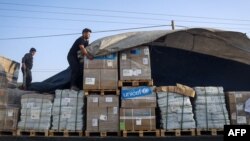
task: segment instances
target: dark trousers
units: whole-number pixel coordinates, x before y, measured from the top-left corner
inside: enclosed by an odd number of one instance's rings
[[[31,69],[27,68],[26,69],[22,68],[21,68],[23,75],[23,85],[26,89],[30,87],[29,86],[31,85],[32,80],[32,76]]]
[[[78,58],[72,56],[68,56],[67,58],[71,69],[71,86],[75,86],[79,88],[82,88],[83,78],[83,65],[79,62]]]

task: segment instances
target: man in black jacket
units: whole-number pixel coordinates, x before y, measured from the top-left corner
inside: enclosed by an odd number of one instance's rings
[[[23,74],[23,87],[24,89],[28,89],[32,81],[32,75],[31,70],[33,66],[33,56],[35,55],[36,51],[36,49],[35,48],[31,48],[28,54],[27,52],[22,59],[22,65],[21,69]]]
[[[80,62],[80,60],[78,57],[78,51],[80,50],[83,56],[88,56],[86,57],[91,58],[88,54],[85,48],[89,45],[89,41],[90,35],[92,31],[90,29],[86,28],[82,30],[82,36],[77,39],[74,43],[69,51],[67,58],[68,61],[71,69],[71,89],[74,90],[79,90],[80,85],[82,85],[81,82],[83,78],[82,79],[81,75],[83,72],[81,68],[83,68],[83,66]]]

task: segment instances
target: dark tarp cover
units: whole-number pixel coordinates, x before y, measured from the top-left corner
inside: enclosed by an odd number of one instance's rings
[[[64,70],[61,72],[41,82],[36,82],[32,83],[30,87],[29,86],[29,90],[41,92],[52,92],[52,93],[57,89],[65,89],[69,88],[71,75],[71,70],[69,66],[66,70]]]
[[[150,45],[151,61],[152,77],[156,86],[174,85],[177,83],[181,83],[190,86],[223,86],[226,91],[250,91],[250,41],[248,37],[241,33],[237,32],[230,32],[217,30],[199,29],[186,29],[188,30],[166,31],[159,31],[141,32],[127,33],[110,36],[99,39],[90,44],[90,47],[87,48],[90,53],[95,56],[104,55],[112,52],[116,52],[142,45]],[[45,92],[53,91],[57,89],[69,88],[70,74],[70,69],[68,68],[62,72],[42,82],[32,83],[31,88],[33,90]]]

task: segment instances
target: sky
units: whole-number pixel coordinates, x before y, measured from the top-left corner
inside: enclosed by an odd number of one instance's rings
[[[33,76],[33,82],[40,82],[52,76],[68,67],[67,54],[72,45],[77,38],[81,36],[82,29],[86,27],[92,29],[93,33],[91,34],[90,43],[99,38],[120,33],[134,31],[157,30],[171,30],[171,20],[174,20],[176,29],[200,27],[211,28],[241,32],[250,35],[250,11],[249,9],[250,1],[248,0],[187,0],[100,0],[13,0],[0,0],[0,55],[21,63],[22,56],[28,52],[31,47],[35,47],[38,51],[34,57],[34,65],[32,70]],[[148,28],[144,28],[132,30],[131,28],[158,26],[159,25],[169,25],[167,26]],[[20,70],[18,82],[22,82],[22,74]],[[49,36],[51,35],[60,35],[62,36],[42,37],[38,36]],[[128,29],[130,30],[110,31],[117,29]],[[73,34],[71,35],[63,35],[65,34]]]

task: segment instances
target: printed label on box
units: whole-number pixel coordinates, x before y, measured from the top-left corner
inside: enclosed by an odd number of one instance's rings
[[[32,108],[34,105],[34,103],[32,102],[28,103],[27,102],[26,108]]]
[[[85,78],[85,84],[90,85],[95,85],[95,78]]]
[[[246,117],[244,116],[237,116],[237,123],[240,124],[246,124],[247,122]]]
[[[144,54],[147,55],[149,55],[149,49],[147,48],[144,49]]]
[[[40,107],[32,107],[31,110],[31,119],[40,119]]]
[[[125,122],[120,122],[120,130],[125,130]]]
[[[246,102],[245,104],[245,108],[244,111],[250,113],[250,97]]]
[[[115,116],[118,112],[118,107],[113,107],[113,114],[115,114]]]
[[[148,58],[143,58],[143,63],[144,65],[148,65],[149,63]]]
[[[121,54],[122,58],[121,56],[122,60],[126,60],[127,59],[127,55],[124,53]]]
[[[137,69],[133,69],[133,76],[138,76],[138,74]]]
[[[136,70],[138,75],[142,74],[142,70],[140,69],[138,69]]]
[[[98,125],[98,119],[92,119],[92,125],[93,127],[97,127]]]
[[[142,121],[141,118],[136,118],[136,125],[142,125]]]
[[[105,115],[100,115],[99,119],[105,121],[107,120],[107,116]]]
[[[107,102],[113,102],[113,98],[111,97],[106,97],[105,100]]]
[[[107,66],[109,67],[113,67],[113,61],[109,60],[107,60]]]
[[[94,97],[93,99],[93,103],[97,103],[98,101],[98,97]]]
[[[71,100],[70,98],[63,98],[62,101],[62,103],[67,104],[69,104]]]
[[[14,111],[12,110],[8,110],[8,114],[7,112],[8,117],[13,117],[14,113]]]
[[[71,114],[72,108],[70,107],[62,107],[62,118],[67,119],[71,118]]]
[[[236,107],[237,111],[242,111],[243,109],[243,104],[237,104]]]
[[[133,70],[129,69],[123,69],[123,76],[132,76],[133,74]]]
[[[236,116],[237,117],[235,112],[231,114],[231,116],[232,120],[236,120]]]
[[[235,94],[236,99],[237,98],[241,98],[242,96],[242,94]]]

